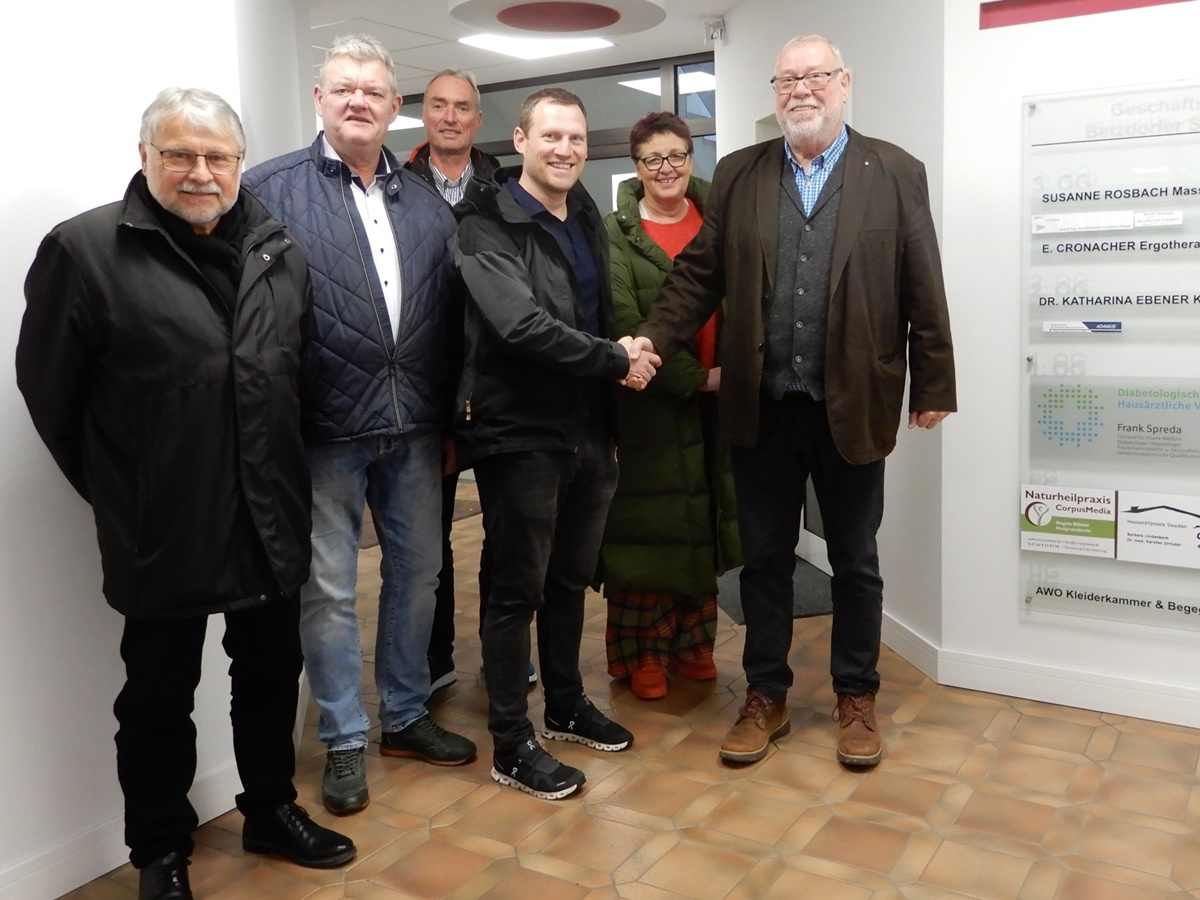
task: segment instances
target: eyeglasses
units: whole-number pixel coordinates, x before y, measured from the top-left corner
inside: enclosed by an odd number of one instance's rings
[[[150,145],[159,154],[162,166],[165,170],[180,173],[192,172],[199,158],[205,159],[208,170],[214,175],[230,175],[235,173],[243,155],[214,153],[200,154],[187,151],[169,149],[165,150]]]
[[[642,163],[649,171],[659,171],[662,167],[664,163],[669,163],[672,169],[677,169],[682,167],[687,161],[691,154],[690,152],[676,152],[665,156],[654,155],[640,158],[634,157],[635,161]]]
[[[788,75],[775,76],[769,81],[777,94],[789,94],[793,92],[799,82],[803,82],[806,88],[811,91],[817,91],[826,87],[833,76],[845,70],[840,67],[831,71],[823,72],[812,72],[800,77]]]

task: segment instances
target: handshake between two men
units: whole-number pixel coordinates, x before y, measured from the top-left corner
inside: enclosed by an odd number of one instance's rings
[[[655,352],[652,342],[646,337],[623,336],[617,341],[628,353],[630,364],[629,373],[618,382],[622,385],[638,391],[645,389],[657,369],[662,363],[661,357]]]

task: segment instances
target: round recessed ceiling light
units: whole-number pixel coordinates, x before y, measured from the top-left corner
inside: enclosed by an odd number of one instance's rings
[[[497,14],[498,21],[507,26],[525,31],[563,33],[570,32],[591,31],[608,27],[620,21],[621,14],[613,8],[595,3],[573,2],[550,1],[517,4],[500,10]]]
[[[517,0],[449,0],[450,17],[460,24],[483,29],[496,33],[520,35],[543,34],[608,35],[633,33],[649,29],[662,22],[666,15],[662,0],[601,0],[597,2],[578,2],[574,0],[544,0],[540,2],[521,2]]]

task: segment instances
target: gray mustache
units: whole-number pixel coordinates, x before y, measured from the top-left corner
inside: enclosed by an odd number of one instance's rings
[[[216,184],[198,185],[188,182],[184,182],[179,185],[179,190],[182,192],[198,194],[221,194],[221,188]]]

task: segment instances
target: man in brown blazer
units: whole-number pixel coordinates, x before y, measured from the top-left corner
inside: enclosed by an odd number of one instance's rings
[[[906,371],[911,377],[907,427],[935,428],[956,406],[953,352],[939,255],[923,165],[898,147],[851,131],[843,122],[851,77],[835,44],[812,34],[789,41],[777,56],[774,79],[776,115],[785,136],[732,153],[718,163],[701,231],[678,259],[637,338],[630,339],[632,356],[644,348],[668,358],[684,345],[724,298],[725,318],[720,347],[721,433],[731,442],[744,556],[741,587],[747,629],[743,662],[748,682],[747,698],[720,749],[721,758],[741,763],[762,759],[771,741],[790,729],[785,697],[794,677],[786,661],[792,636],[792,577],[807,478],[811,477],[820,504],[833,576],[831,672],[837,697],[838,759],[847,765],[875,766],[883,752],[875,712],[883,601],[876,538],[883,510],[884,458],[893,448],[902,417]]]

